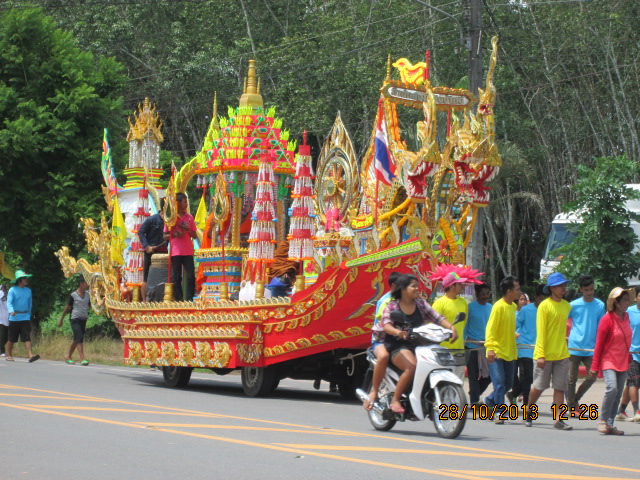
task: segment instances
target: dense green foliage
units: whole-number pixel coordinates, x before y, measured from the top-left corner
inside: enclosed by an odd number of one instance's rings
[[[0,111],[4,120],[0,130],[0,215],[0,245],[14,265],[38,271],[33,280],[37,303],[48,309],[54,296],[62,295],[59,266],[52,253],[65,243],[77,254],[82,244],[77,223],[80,215],[96,216],[101,206],[99,165],[101,129],[109,126],[116,167],[126,163],[126,123],[117,95],[121,92],[123,112],[129,115],[146,96],[156,103],[164,125],[164,149],[177,157],[179,166],[199,150],[210,121],[214,90],[218,92],[219,113],[226,113],[226,105],[237,105],[250,57],[256,59],[265,104],[276,105],[293,137],[300,140],[303,129],[309,131],[314,156],[339,111],[360,155],[369,143],[379,88],[385,75],[388,56],[421,61],[427,48],[431,51],[431,79],[435,85],[458,85],[465,82],[469,55],[459,36],[469,36],[469,0],[431,0],[427,3],[447,12],[452,18],[412,1],[386,0],[189,0],[9,0],[0,5]],[[486,271],[517,275],[526,284],[536,277],[544,239],[553,216],[576,194],[577,166],[592,167],[595,158],[625,155],[636,163],[640,154],[640,71],[637,54],[640,46],[640,2],[629,0],[595,0],[587,2],[530,2],[483,0],[482,48],[487,65],[491,36],[500,35],[499,63],[496,71],[498,143],[505,163],[493,185],[492,203],[486,212]],[[409,116],[399,119],[409,140],[414,137],[416,118]],[[635,165],[623,180],[626,184],[638,179]],[[50,19],[29,8],[38,5]]]
[[[65,244],[78,250],[82,247],[82,233],[78,225],[80,216],[98,216],[100,209],[100,189],[101,177],[99,165],[102,128],[121,123],[121,100],[118,95],[124,81],[119,64],[112,58],[96,56],[77,47],[72,35],[57,28],[52,18],[44,16],[38,10],[16,10],[3,13],[0,19],[0,115],[2,122],[0,129],[0,207],[2,248],[20,256],[22,263],[14,266],[34,274],[31,283],[34,290],[34,319],[39,320],[45,317],[61,282],[62,273],[53,252]]]
[[[640,271],[640,252],[633,250],[639,239],[631,226],[631,221],[640,222],[640,215],[629,211],[625,205],[628,200],[640,200],[640,192],[625,186],[625,181],[637,166],[625,157],[598,158],[593,169],[581,165],[577,167],[578,180],[574,187],[576,199],[566,205],[567,211],[579,212],[582,222],[571,225],[577,235],[574,241],[561,249],[564,256],[558,268],[576,286],[578,277],[582,274],[591,274],[596,280],[596,291],[602,298],[606,298],[614,286],[626,286],[628,278],[637,278]]]

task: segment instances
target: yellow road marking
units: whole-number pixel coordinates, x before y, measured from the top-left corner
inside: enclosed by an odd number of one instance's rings
[[[486,471],[480,471],[474,470],[469,473],[486,475],[492,477],[526,478],[543,479],[566,480],[581,480],[585,479],[592,480],[628,480],[628,477],[601,477],[599,476],[595,477],[591,476],[587,477],[583,475],[572,475],[552,473],[534,473],[512,472]],[[468,471],[462,470],[447,470],[453,472],[458,472],[463,473]]]
[[[184,412],[198,415],[202,417],[232,419],[258,423],[265,423],[306,429],[312,432],[323,432],[330,431],[352,436],[383,439],[383,440],[434,446],[467,451],[503,455],[517,456],[526,461],[535,460],[553,462],[597,468],[639,473],[640,469],[590,463],[559,458],[547,457],[484,449],[459,445],[446,444],[435,442],[398,437],[390,437],[385,435],[345,431],[337,429],[332,429],[267,420],[197,411],[132,402],[114,399],[106,399],[97,397],[24,387],[18,387],[0,384],[0,388],[19,389],[74,397],[80,399],[95,400],[149,408],[156,408],[172,412]],[[52,411],[34,409],[32,410],[47,413],[72,416],[74,415]],[[122,423],[122,425],[140,428],[147,428],[134,424]],[[20,406],[0,403],[0,405],[16,408]],[[99,419],[94,419],[96,421],[109,423],[113,421]],[[77,416],[76,418],[94,420],[90,417]],[[170,430],[158,429],[156,430],[174,432]],[[305,453],[311,455],[312,451]],[[182,434],[186,432],[175,432]],[[118,421],[113,424],[120,424]],[[256,445],[263,446],[261,443]]]
[[[303,429],[297,429],[275,428],[228,425],[216,425],[194,424],[164,423],[133,422],[150,427],[164,427],[183,428],[206,429],[236,430],[257,431],[280,432],[301,433],[308,435],[310,431]],[[319,435],[342,436],[348,436],[341,432],[337,432],[332,430],[326,430],[324,431],[313,432],[314,434]],[[298,445],[292,445],[278,444],[289,447],[295,447]],[[359,436],[356,433],[349,436]]]
[[[424,473],[429,473],[434,475],[472,480],[486,480],[486,477],[479,477],[474,475],[430,469],[399,465],[367,460],[333,455],[279,446],[229,438],[161,428],[154,428],[153,431],[157,431],[192,437],[208,439],[230,443],[261,448],[271,450],[280,451],[351,462],[417,472]],[[123,422],[87,417],[68,413],[30,407],[0,403],[1,406],[72,418],[81,419],[90,421],[141,429],[147,429],[145,426]]]
[[[288,444],[279,443],[275,445],[294,448],[303,448],[309,450],[328,450],[372,452],[397,453],[409,453],[433,455],[443,455],[469,457],[506,459],[517,460],[525,460],[530,461],[530,459],[517,454],[488,454],[461,452],[448,452],[440,450],[408,449],[377,447],[372,447],[325,445],[310,445]]]
[[[75,397],[53,396],[38,395],[34,395],[11,393],[0,393],[0,396],[7,397],[30,398],[46,399],[65,400],[80,400],[90,402],[107,402],[110,400],[102,399],[79,399]]]

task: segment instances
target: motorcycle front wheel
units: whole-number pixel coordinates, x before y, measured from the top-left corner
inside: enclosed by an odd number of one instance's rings
[[[437,432],[441,437],[451,439],[455,438],[460,435],[464,427],[466,420],[466,415],[457,415],[453,412],[462,413],[467,401],[466,396],[461,385],[447,382],[437,384],[436,388],[442,405],[446,405],[447,409],[441,409],[439,405],[434,405],[433,414],[433,422]],[[457,409],[451,409],[450,405],[457,405]]]

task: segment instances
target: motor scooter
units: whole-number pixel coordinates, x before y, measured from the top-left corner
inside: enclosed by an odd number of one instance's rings
[[[396,327],[410,332],[409,341],[416,346],[415,353],[417,363],[412,386],[407,394],[402,395],[400,402],[405,410],[405,414],[391,411],[390,406],[397,383],[402,372],[390,362],[378,392],[378,399],[368,413],[369,419],[374,428],[381,431],[388,431],[399,421],[417,421],[431,419],[439,435],[445,438],[456,438],[463,430],[466,420],[466,410],[467,400],[463,387],[463,381],[454,373],[455,367],[466,364],[464,351],[456,352],[438,345],[451,338],[453,332],[434,324],[428,324],[413,328],[408,325],[402,312],[396,311],[391,313],[391,319]],[[362,389],[357,389],[356,394],[362,402],[368,401],[374,369],[377,361],[372,348],[368,348],[367,355],[369,366]],[[465,314],[460,312],[454,324],[464,320]]]

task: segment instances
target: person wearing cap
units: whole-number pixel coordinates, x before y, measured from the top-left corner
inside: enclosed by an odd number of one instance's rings
[[[9,315],[7,304],[8,285],[2,284],[0,288],[0,357],[6,357],[5,350],[5,345],[8,339]]]
[[[596,380],[588,377],[582,382],[576,392],[580,364],[583,364],[588,372],[591,366],[599,321],[605,315],[605,307],[603,302],[595,297],[595,288],[593,276],[588,275],[581,275],[578,280],[579,287],[582,297],[572,301],[570,314],[571,322],[571,328],[568,340],[570,355],[570,367],[567,394],[567,403],[570,408],[576,408],[584,395]]]
[[[86,366],[90,363],[85,359],[83,347],[84,334],[86,329],[87,321],[90,305],[89,285],[82,276],[78,278],[78,285],[77,289],[69,295],[67,304],[64,309],[58,322],[58,327],[61,328],[63,323],[64,318],[70,311],[70,323],[73,334],[73,340],[70,346],[68,353],[65,357],[66,364],[75,364],[71,357],[77,348],[80,360],[80,365]]]
[[[288,295],[288,290],[290,286],[288,282],[288,278],[284,277],[274,277],[266,287],[271,293],[271,297],[283,297]]]
[[[508,276],[501,281],[500,288],[503,297],[494,304],[487,324],[485,346],[490,375],[493,386],[493,392],[484,399],[484,403],[491,409],[504,404],[505,393],[510,390],[513,382],[515,361],[517,357],[516,338],[516,321],[517,303],[521,295],[520,284],[514,276]],[[504,420],[496,417],[495,424],[504,424]]]
[[[597,428],[598,432],[608,435],[621,435],[625,433],[614,426],[615,418],[626,379],[629,366],[629,354],[632,337],[632,332],[629,317],[627,310],[630,305],[629,293],[621,287],[615,287],[609,294],[607,302],[607,312],[601,319],[598,327],[593,359],[589,373],[589,377],[595,381],[598,371],[602,371],[606,386],[603,402],[600,412],[600,421]]]
[[[435,300],[432,306],[435,311],[446,318],[450,324],[454,324],[457,315],[461,312],[465,314],[465,320],[453,325],[457,333],[456,338],[440,343],[443,347],[454,350],[464,350],[464,329],[465,331],[468,315],[468,305],[466,300],[460,296],[463,291],[463,285],[469,280],[461,277],[456,271],[450,271],[443,279],[444,295]],[[464,379],[465,366],[455,366],[455,373],[462,379]]]
[[[6,351],[6,361],[14,361],[12,354],[14,344],[20,340],[25,343],[30,363],[34,362],[41,357],[38,355],[33,355],[30,338],[31,328],[30,324],[32,305],[32,296],[31,289],[27,286],[30,275],[19,269],[15,274],[15,279],[10,282],[15,285],[9,290],[7,304],[10,322],[8,334],[8,339]]]
[[[511,392],[506,395],[509,400],[512,401],[522,395],[523,404],[527,406],[533,378],[534,365],[533,358],[533,348],[524,345],[535,345],[536,339],[536,320],[538,308],[541,302],[547,298],[543,285],[537,285],[533,302],[526,305],[516,314],[516,327],[517,343],[523,346],[518,348],[513,387]]]
[[[538,306],[536,325],[537,334],[533,357],[535,361],[533,385],[530,392],[528,406],[528,412],[535,405],[543,391],[549,387],[551,379],[553,380],[553,402],[555,406],[555,412],[560,412],[564,399],[564,393],[567,388],[567,381],[569,369],[569,353],[566,338],[566,333],[568,318],[571,306],[564,298],[567,288],[568,281],[561,273],[555,272],[548,277],[544,292],[551,295]],[[554,424],[554,428],[567,431],[573,428],[559,418]],[[526,414],[525,419],[525,426],[532,427],[532,419]]]

